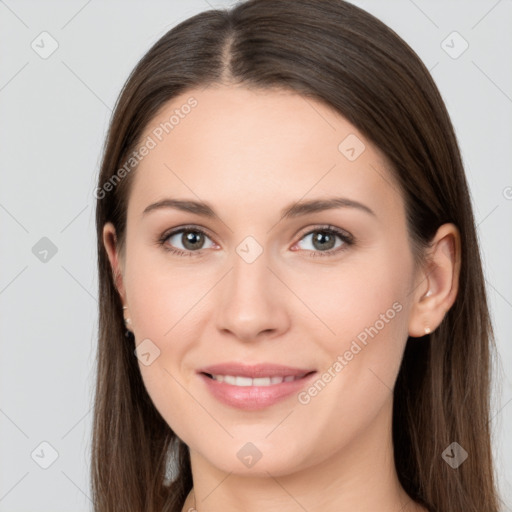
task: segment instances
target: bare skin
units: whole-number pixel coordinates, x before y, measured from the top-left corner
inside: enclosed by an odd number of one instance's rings
[[[407,232],[403,199],[381,154],[353,125],[326,105],[287,91],[252,91],[243,87],[227,85],[189,91],[169,102],[146,129],[145,138],[193,95],[198,104],[139,163],[129,201],[125,258],[117,250],[114,226],[105,224],[104,241],[136,345],[148,338],[161,353],[150,365],[139,364],[144,383],[155,406],[175,433],[190,447],[196,511],[256,511],[417,512],[426,510],[409,498],[397,479],[391,434],[392,392],[408,336],[424,336],[426,327],[435,330],[456,298],[460,265],[460,235],[453,224],[441,225],[432,243],[429,268],[415,268]],[[195,371],[202,366],[231,361],[249,364],[267,362],[316,369],[320,378],[342,355],[346,363],[317,394],[294,395],[259,411],[246,411],[218,402]],[[296,202],[336,196],[358,201],[374,212],[352,207],[336,208],[280,219],[282,209]],[[145,207],[166,198],[206,201],[218,215],[211,218],[171,208],[156,209],[144,215]],[[166,238],[165,245],[185,252],[185,256],[167,252],[156,240],[173,229],[192,225],[206,232],[204,239],[191,248],[182,232]],[[334,243],[325,249],[313,241],[316,234],[329,225],[348,232],[356,240],[351,246],[333,233]],[[352,133],[366,146],[352,162],[337,146]],[[236,249],[250,235],[263,252],[249,264]],[[251,468],[243,464],[236,453],[249,442],[257,447],[262,456]],[[356,352],[352,343],[371,325],[378,331]],[[183,506],[183,512],[195,506],[192,492]]]

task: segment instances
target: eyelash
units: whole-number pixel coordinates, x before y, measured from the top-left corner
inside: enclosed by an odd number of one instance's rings
[[[327,233],[336,235],[344,242],[343,245],[335,249],[331,249],[327,251],[319,251],[305,250],[309,255],[311,257],[325,256],[330,257],[334,256],[355,244],[355,240],[353,236],[348,233],[330,225],[323,226],[318,226],[303,235],[300,239],[301,240],[307,236],[317,232]],[[191,225],[192,226],[186,226],[169,232],[165,232],[157,241],[158,245],[162,247],[166,251],[181,256],[200,256],[203,250],[193,251],[185,251],[169,246],[165,243],[171,236],[188,231],[200,233],[209,238],[209,235],[199,227]]]

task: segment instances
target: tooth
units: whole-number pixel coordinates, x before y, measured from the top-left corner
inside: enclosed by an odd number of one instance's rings
[[[293,381],[302,377],[301,375],[296,377],[292,376],[280,376],[253,378],[241,376],[219,375],[212,375],[213,379],[219,382],[224,382],[231,385],[239,386],[243,387],[254,386],[268,386],[285,382],[289,382]]]
[[[236,378],[235,385],[240,386],[252,386],[252,382],[253,380],[252,378],[237,376]]]
[[[254,378],[253,381],[253,385],[256,386],[269,386],[271,383],[271,379],[268,377],[264,377],[262,378]]]
[[[226,375],[225,377],[224,375],[224,382],[228,384],[235,385],[236,385],[236,378],[233,376]]]

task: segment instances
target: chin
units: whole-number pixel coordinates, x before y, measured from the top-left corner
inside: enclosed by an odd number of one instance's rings
[[[304,453],[300,451],[299,447],[293,450],[283,451],[283,443],[275,444],[271,443],[267,440],[257,441],[249,441],[229,440],[228,445],[220,446],[220,451],[208,454],[208,459],[212,465],[225,472],[243,476],[247,475],[254,476],[259,476],[268,478],[269,473],[274,476],[285,475],[292,473],[301,467],[304,462]],[[233,456],[229,456],[232,452]]]

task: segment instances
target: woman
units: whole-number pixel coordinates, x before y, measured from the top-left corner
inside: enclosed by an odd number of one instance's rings
[[[340,0],[248,0],[228,10],[209,11],[190,18],[168,32],[145,55],[130,76],[118,100],[107,138],[96,194],[100,297],[98,367],[92,461],[92,483],[96,511],[278,510],[495,512],[499,509],[491,455],[489,421],[490,351],[493,341],[471,203],[457,142],[446,108],[428,71],[410,47],[383,23],[361,9]]]

